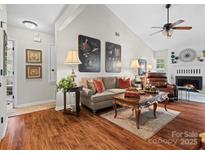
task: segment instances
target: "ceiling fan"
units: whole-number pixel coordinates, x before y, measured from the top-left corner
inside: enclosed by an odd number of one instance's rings
[[[162,27],[151,27],[154,28],[158,28],[162,30],[155,32],[149,35],[151,36],[158,33],[162,32],[166,37],[167,35],[167,38],[170,38],[172,36],[173,32],[173,30],[190,30],[193,28],[189,26],[181,26],[175,27],[175,26],[180,24],[184,22],[184,20],[179,20],[173,23],[170,23],[169,20],[169,10],[171,6],[171,4],[168,4],[165,6],[167,10],[167,23]]]

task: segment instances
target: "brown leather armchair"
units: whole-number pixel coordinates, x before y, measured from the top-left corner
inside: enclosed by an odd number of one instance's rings
[[[162,91],[165,91],[169,93],[168,95],[171,101],[172,100],[177,100],[178,98],[178,93],[176,85],[172,84],[170,84],[167,82],[167,78],[166,73],[150,72],[149,73],[148,72],[144,78],[142,78],[143,85],[150,84],[154,86],[158,89]]]

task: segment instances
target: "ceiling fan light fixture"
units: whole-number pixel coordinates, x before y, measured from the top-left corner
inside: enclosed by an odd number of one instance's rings
[[[171,23],[169,19],[170,19],[169,16],[169,11],[171,4],[168,4],[165,6],[167,10],[167,23],[160,27],[161,26],[155,26],[151,28],[155,28],[162,29],[158,31],[151,34],[149,35],[151,36],[156,34],[162,32],[163,35],[168,38],[172,37],[173,31],[174,30],[190,30],[193,28],[190,26],[181,26],[179,27],[175,25],[178,25],[184,22],[185,21],[181,19],[176,21],[176,22]]]
[[[171,37],[173,33],[173,29],[170,29],[167,33],[169,34],[166,36]]]
[[[169,29],[171,30],[164,30],[163,29],[162,34],[168,38],[172,38],[171,37],[173,33],[173,29]]]
[[[38,26],[35,22],[27,20],[24,20],[22,23],[24,24],[26,28],[30,29],[34,29]]]

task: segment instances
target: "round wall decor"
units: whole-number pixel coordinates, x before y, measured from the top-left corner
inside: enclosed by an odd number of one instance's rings
[[[185,48],[187,49],[182,50],[179,55],[179,59],[184,62],[192,62],[196,57],[196,51],[195,50],[190,48]]]

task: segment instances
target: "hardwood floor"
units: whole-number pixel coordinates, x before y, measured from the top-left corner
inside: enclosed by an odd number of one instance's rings
[[[179,111],[182,113],[163,128],[148,141],[143,140],[130,132],[98,116],[91,113],[84,108],[82,109],[80,117],[76,117],[65,115],[61,112],[57,112],[53,109],[46,110],[9,118],[8,128],[5,137],[0,144],[0,149],[71,149],[140,149],[191,149],[196,148],[196,145],[182,145],[181,141],[182,138],[172,137],[172,131],[183,132],[187,131],[200,133],[205,131],[205,104],[197,103],[169,103],[168,108]],[[154,144],[149,141],[173,141],[177,140],[176,144],[162,143]]]

